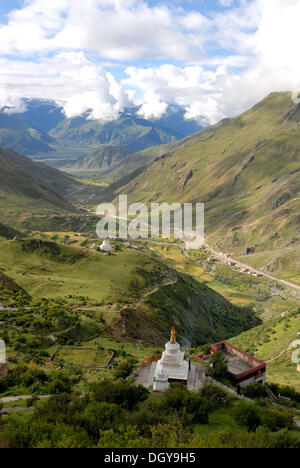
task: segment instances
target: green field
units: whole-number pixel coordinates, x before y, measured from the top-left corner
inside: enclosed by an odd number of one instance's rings
[[[8,272],[11,278],[31,295],[37,297],[59,298],[69,295],[86,296],[97,301],[105,300],[111,297],[117,299],[127,297],[129,291],[134,281],[141,290],[147,285],[142,272],[151,273],[153,281],[162,275],[164,268],[157,262],[145,257],[142,253],[132,249],[126,249],[109,257],[97,252],[88,251],[44,241],[31,241],[23,242],[13,241],[5,241],[1,242],[0,268],[4,271]]]
[[[95,349],[89,348],[60,348],[56,354],[54,360],[55,363],[60,363],[62,362],[76,366],[82,366],[93,367],[91,366],[100,367],[106,367],[110,357],[110,353]]]

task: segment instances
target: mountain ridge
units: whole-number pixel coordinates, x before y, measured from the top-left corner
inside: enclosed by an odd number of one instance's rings
[[[139,113],[140,107],[124,109],[117,118],[106,122],[92,118],[90,112],[86,112],[80,116],[69,118],[65,115],[63,107],[51,101],[40,99],[22,99],[23,105],[22,109],[5,107],[0,110],[0,145],[10,148],[22,154],[36,158],[77,158],[96,151],[101,145],[120,146],[129,146],[132,152],[140,151],[153,146],[171,142],[200,129],[201,125],[196,121],[185,121],[185,111],[179,106],[170,104],[169,110],[160,118],[146,120]],[[10,128],[1,127],[1,118]],[[21,134],[19,129],[21,122],[24,128]]]
[[[244,254],[248,249],[257,253],[275,249],[284,249],[292,241],[296,247],[300,245],[299,227],[300,205],[300,174],[299,170],[300,152],[300,139],[298,130],[300,126],[300,106],[292,102],[290,93],[273,93],[242,115],[189,137],[170,152],[149,163],[142,172],[125,186],[119,187],[115,195],[126,193],[129,197],[129,202],[142,202],[149,203],[153,201],[206,203],[206,235],[211,245],[223,252],[234,252],[235,256]],[[297,261],[293,260],[293,271],[297,271]]]
[[[30,158],[20,155],[10,150],[0,148],[0,205],[1,221],[6,224],[15,223],[18,217],[24,215],[24,213],[42,211],[55,213],[57,211],[74,211],[74,207],[67,197],[73,191],[78,189],[81,185],[77,182],[65,174],[57,170],[40,163],[33,162]]]

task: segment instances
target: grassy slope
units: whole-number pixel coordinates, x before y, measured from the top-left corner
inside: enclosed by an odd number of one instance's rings
[[[1,241],[0,268],[32,296],[37,297],[58,298],[70,295],[87,297],[91,301],[95,301],[103,306],[116,305],[119,311],[115,326],[115,335],[127,339],[144,339],[145,341],[163,344],[169,332],[170,326],[176,324],[183,337],[202,343],[231,336],[258,324],[253,313],[250,309],[242,309],[231,305],[221,296],[204,285],[200,285],[190,277],[179,275],[178,280],[175,284],[170,284],[174,279],[174,273],[162,263],[144,253],[128,248],[109,257],[82,249],[63,246],[54,243],[35,240],[25,241]]]
[[[0,112],[0,146],[31,156],[37,155],[42,152],[45,153],[50,153],[54,151],[50,145],[54,142],[48,135],[32,125],[22,118],[15,115],[8,115]]]
[[[157,157],[159,157],[170,151],[177,146],[177,142],[173,142],[162,145],[155,146],[136,152],[132,151],[125,153],[122,147],[111,147],[104,146],[101,150],[73,161],[69,162],[65,160],[61,162],[49,161],[49,164],[71,174],[78,175],[81,177],[87,177],[100,178],[108,182],[114,181],[121,182],[121,179],[126,178],[126,184],[136,176],[135,173]]]
[[[100,145],[103,144],[117,146],[128,146],[134,151],[139,151],[145,148],[170,142],[175,141],[175,137],[168,134],[150,122],[140,119],[126,116],[112,122],[102,123],[96,120],[87,120],[81,117],[66,120],[62,122],[48,134],[58,141],[56,150],[61,151],[63,146],[67,146],[68,144],[86,146],[90,153],[94,147],[95,152]]]
[[[147,167],[144,172],[122,189],[123,193],[128,193],[131,201],[139,201],[150,202],[154,200],[189,202],[206,202],[206,234],[209,241],[223,251],[230,251],[242,256],[248,246],[258,252],[299,246],[299,219],[300,207],[299,203],[300,177],[299,167],[300,155],[300,140],[299,135],[300,107],[294,104],[289,93],[277,93],[271,95],[247,112],[231,121],[224,122],[222,126],[203,131],[188,139],[176,150]],[[273,260],[272,272],[280,269]]]
[[[205,254],[203,259],[203,253],[194,251],[190,253],[189,257],[184,256],[180,248],[172,245],[168,246],[154,243],[147,243],[146,248],[150,250],[154,255],[158,255],[167,265],[192,277],[199,282],[203,283],[223,296],[231,303],[241,307],[253,307],[259,317],[264,321],[279,317],[281,313],[286,313],[297,306],[297,302],[290,297],[290,292],[282,287],[265,278],[257,278],[251,277],[243,273],[233,271],[231,267],[221,264],[213,265],[206,259],[209,254]]]
[[[299,376],[295,364],[291,363],[291,350],[287,349],[295,339],[299,339],[300,321],[300,313],[295,313],[300,303],[288,297],[289,293],[274,283],[264,278],[254,278],[234,271],[229,267],[221,264],[213,265],[208,261],[203,259],[203,253],[191,252],[188,259],[181,253],[180,247],[163,245],[152,243],[147,243],[146,248],[163,260],[166,264],[188,274],[201,284],[205,284],[227,299],[231,303],[243,307],[247,306],[253,308],[264,323],[230,340],[233,344],[265,361],[277,357],[274,361],[268,363],[268,378],[270,382],[293,386],[300,389]],[[208,342],[214,341],[208,338]]]
[[[125,147],[103,146],[93,153],[89,155],[79,158],[73,162],[63,161],[64,165],[60,169],[68,172],[77,174],[83,172],[90,172],[95,173],[104,171],[108,169],[112,170],[113,167],[117,165],[133,151],[129,148]]]
[[[285,315],[279,319],[270,321],[231,340],[232,343],[253,354],[260,359],[268,361],[268,380],[283,385],[289,385],[294,386],[300,392],[300,384],[299,373],[296,364],[292,362],[291,356],[293,351],[290,347],[295,340],[299,339],[300,321],[300,308],[298,311],[294,311],[289,314]]]
[[[154,160],[158,157],[160,157],[164,154],[168,153],[178,146],[178,142],[173,142],[161,145],[148,148],[142,151],[136,152],[129,155],[124,159],[122,160],[116,165],[108,169],[101,174],[102,177],[111,179],[116,181],[127,176],[131,181],[134,177],[134,172],[145,166]]]
[[[79,190],[80,184],[64,174],[56,170],[39,163],[35,163],[26,157],[20,155],[11,151],[0,148],[0,217],[6,223],[15,224],[19,218],[27,214],[40,213],[45,214],[58,212],[62,213],[72,210],[72,205],[64,198],[73,191]]]
[[[0,223],[0,239],[2,236],[2,238],[10,240],[16,237],[16,236],[21,237],[22,235],[20,232],[2,223]]]
[[[18,285],[10,278],[6,275],[0,270],[0,301],[7,301],[10,297],[15,295],[16,294],[20,294],[25,297],[29,297],[27,293]]]

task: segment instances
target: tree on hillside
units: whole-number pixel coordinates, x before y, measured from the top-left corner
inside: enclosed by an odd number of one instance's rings
[[[213,365],[212,372],[213,378],[214,376],[216,379],[220,379],[228,376],[228,367],[225,354],[221,351],[217,351],[213,356],[211,360],[211,361]]]

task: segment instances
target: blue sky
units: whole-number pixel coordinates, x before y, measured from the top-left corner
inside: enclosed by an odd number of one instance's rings
[[[7,14],[14,9],[22,8],[22,7],[24,4],[23,0],[0,0],[0,19],[1,23],[3,23],[7,21]]]
[[[187,118],[213,123],[225,117],[231,117],[246,109],[272,91],[295,90],[300,87],[300,68],[297,61],[300,36],[298,21],[300,14],[300,0],[84,0],[84,6],[82,0],[0,0],[0,105],[7,105],[19,111],[24,110],[23,97],[52,99],[63,105],[68,116],[78,115],[92,108],[92,117],[108,120],[117,117],[125,106],[141,104],[141,115],[146,118],[163,115],[170,102],[185,106]]]

